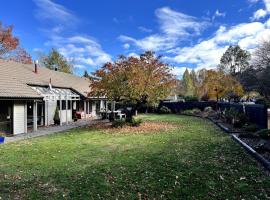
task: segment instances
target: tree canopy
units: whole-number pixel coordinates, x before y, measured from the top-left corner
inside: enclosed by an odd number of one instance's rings
[[[48,68],[52,70],[55,70],[57,67],[57,70],[63,72],[72,74],[73,72],[73,67],[72,63],[71,63],[61,54],[56,50],[56,49],[52,48],[48,55],[44,55],[40,58],[41,62],[41,64]]]
[[[188,69],[186,69],[183,75],[183,79],[182,82],[184,91],[184,95],[187,96],[193,96],[195,93],[195,83],[196,75],[193,74],[196,72],[192,71],[192,73],[189,73]]]
[[[134,103],[139,104],[152,104],[158,102],[158,100],[166,98],[170,93],[174,87],[176,81],[174,76],[171,72],[171,68],[165,63],[161,61],[161,57],[154,54],[154,52],[148,51],[137,57],[130,57],[120,56],[118,60],[114,62],[105,64],[102,68],[94,72],[91,85],[92,91],[90,95],[95,95],[99,96],[106,95],[110,99],[118,101],[123,100]]]
[[[200,88],[201,94],[201,96],[208,96],[208,98],[214,100],[214,99],[218,100],[221,98],[226,98],[229,100],[242,96],[244,92],[242,85],[232,76],[221,71],[212,70],[208,70],[205,79],[204,79]]]
[[[20,43],[19,38],[15,37],[13,34],[13,25],[5,27],[3,26],[1,20],[0,22],[0,58],[2,59],[11,60],[25,64],[31,64],[32,62],[32,58],[30,54],[23,48],[19,45]]]
[[[258,45],[253,54],[252,64],[249,68],[245,70],[240,78],[240,80],[244,86],[247,91],[255,91],[259,92],[262,96],[269,100],[270,100],[270,78],[269,80],[270,74],[270,41],[263,41],[262,43]]]
[[[88,78],[90,77],[87,71],[88,70],[84,70],[84,72],[83,77]]]
[[[225,53],[223,55],[220,60],[219,70],[223,71],[230,74],[234,76],[248,68],[249,64],[250,57],[250,53],[248,51],[241,49],[239,45],[235,45],[237,46],[229,46]]]

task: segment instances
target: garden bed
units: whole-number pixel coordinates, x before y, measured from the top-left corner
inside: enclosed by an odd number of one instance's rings
[[[238,142],[241,145],[250,153],[269,170],[270,170],[270,138],[266,139],[267,138],[263,138],[254,131],[246,131],[243,127],[241,128],[236,128],[226,120],[226,118],[215,111],[206,112],[195,109],[196,110],[191,110],[180,114],[184,115],[193,116],[208,119],[214,123],[224,131],[227,133],[232,134],[232,138]]]

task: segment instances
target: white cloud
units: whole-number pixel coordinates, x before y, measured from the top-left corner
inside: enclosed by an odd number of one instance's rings
[[[168,7],[164,7],[156,10],[155,13],[159,21],[161,30],[164,33],[168,35],[178,36],[182,36],[199,35],[202,29],[203,30],[208,24],[209,23],[202,21],[200,21],[196,18],[192,16],[187,15],[183,13],[175,11]]]
[[[74,60],[76,64],[80,64],[81,63],[97,67],[104,64],[105,63],[111,61],[111,56],[104,51],[99,43],[90,37],[78,35],[69,37],[65,37],[57,35],[51,35],[49,41],[44,44],[47,46],[57,48],[61,54],[70,59]]]
[[[78,69],[85,69],[87,68],[83,65],[75,64],[74,67]]]
[[[174,47],[175,47],[176,43],[176,39],[174,38],[164,36],[157,34],[153,35],[151,35],[142,39],[137,40],[131,37],[123,35],[120,35],[119,38],[122,42],[130,42],[134,44],[136,46],[143,50],[153,50],[157,51],[167,49]]]
[[[124,50],[125,48],[126,50],[130,48],[130,45],[127,43],[126,42],[123,46]]]
[[[82,69],[88,66],[94,67],[98,67],[111,60],[111,56],[103,50],[100,44],[93,38],[89,36],[85,35],[69,35],[65,33],[65,36],[63,36],[65,31],[69,33],[70,29],[69,26],[78,23],[79,19],[69,10],[63,6],[59,4],[55,3],[51,0],[32,0],[36,3],[37,9],[35,15],[38,19],[48,21],[50,22],[51,27],[47,28],[44,32],[48,38],[48,40],[45,44],[46,46],[58,49],[60,53],[64,55],[68,60],[72,60],[75,68]]]
[[[141,26],[139,26],[138,29],[142,32],[150,33],[154,30]]]
[[[178,48],[168,51],[169,54],[174,54],[174,56],[169,56],[165,57],[166,60],[177,63],[182,63],[196,65],[197,69],[204,68],[214,68],[218,64],[223,53],[225,52],[229,45],[233,45],[238,44],[243,48],[247,50],[251,50],[261,41],[270,36],[270,31],[269,27],[270,23],[268,21],[264,23],[256,22],[239,24],[235,26],[227,28],[223,26],[220,27],[213,36],[213,37],[207,40],[202,41],[192,46]]]
[[[73,15],[71,11],[65,8],[65,7],[50,0],[33,0],[36,5],[38,9],[35,11],[35,15],[38,19],[43,20],[47,20],[51,22],[57,23],[61,23],[67,25],[77,21],[77,17],[74,15]]]
[[[132,52],[127,55],[129,57],[134,57],[138,58],[140,56],[136,53]]]
[[[221,12],[217,9],[215,13],[212,18],[212,20],[213,20],[218,17],[225,17],[226,16],[226,12]]]
[[[208,26],[208,22],[204,21],[200,21],[196,18],[192,16],[187,15],[183,13],[175,11],[168,7],[164,7],[156,10],[155,13],[157,18],[160,25],[160,29],[161,33],[153,34],[150,35],[141,39],[136,39],[132,37],[124,35],[120,35],[119,38],[122,42],[128,42],[143,50],[152,50],[157,51],[170,49],[175,47],[179,42],[191,37],[200,35],[201,31],[207,26]]]
[[[173,67],[171,68],[172,70],[171,69],[172,74],[174,74],[176,76],[180,78],[180,76],[181,78],[184,73],[186,69],[193,70],[191,68],[183,67]]]
[[[253,17],[250,18],[254,21],[257,20],[258,20],[265,17],[266,16],[270,14],[270,0],[263,0],[265,7],[264,9],[260,9],[255,12],[254,11]]]
[[[250,19],[254,20],[257,20],[263,18],[267,15],[267,11],[263,9],[260,9],[258,10],[254,13],[252,18]]]

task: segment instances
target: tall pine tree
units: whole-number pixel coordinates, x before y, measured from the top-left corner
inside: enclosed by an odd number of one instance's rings
[[[188,70],[189,69],[186,69],[183,75],[183,85],[185,92],[185,96],[194,96],[195,92],[195,87],[193,79],[191,75]]]

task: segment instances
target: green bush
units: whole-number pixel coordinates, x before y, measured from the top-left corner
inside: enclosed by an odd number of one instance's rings
[[[121,127],[122,128],[125,124],[126,126],[127,122],[123,120],[115,120],[112,122],[112,126],[113,128],[117,128]]]
[[[138,119],[132,118],[131,122],[128,124],[133,127],[137,127],[140,126],[141,122],[142,124],[142,119]]]
[[[195,109],[186,110],[182,112],[182,114],[191,115],[200,115],[202,113],[200,109],[194,108]]]
[[[198,97],[192,96],[185,96],[184,99],[186,102],[197,102],[198,101]]]
[[[170,114],[171,113],[171,109],[170,109],[167,107],[166,106],[162,106],[159,110],[159,113],[162,114]]]
[[[227,122],[231,124],[236,128],[240,128],[241,127],[246,123],[248,122],[247,116],[244,113],[240,112],[234,108],[230,108],[229,110],[225,110],[224,116],[226,121]]]
[[[259,130],[260,128],[259,129],[258,125],[254,124],[245,124],[243,127],[244,131],[249,132],[255,132]]]
[[[261,130],[256,132],[257,135],[264,139],[270,139],[270,129],[263,129]]]
[[[57,106],[55,111],[54,118],[54,124],[58,124],[59,125],[60,124],[60,120],[59,109]]]

